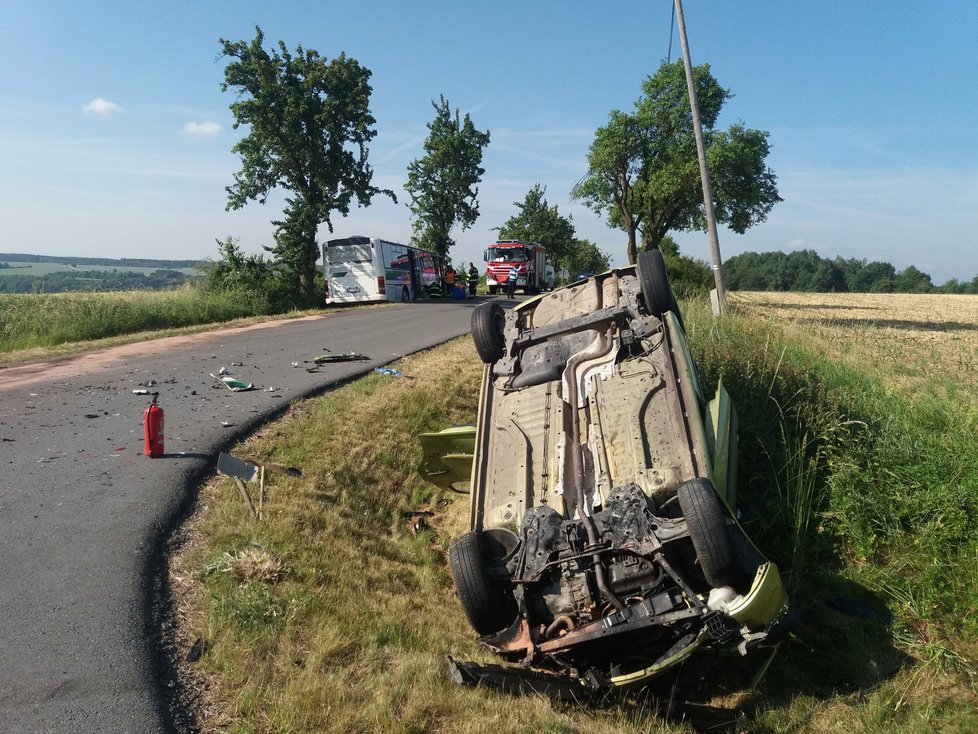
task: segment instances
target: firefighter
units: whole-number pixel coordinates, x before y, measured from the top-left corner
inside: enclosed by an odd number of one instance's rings
[[[507,297],[511,299],[515,297],[517,282],[520,272],[520,265],[514,264],[510,269],[507,280]]]

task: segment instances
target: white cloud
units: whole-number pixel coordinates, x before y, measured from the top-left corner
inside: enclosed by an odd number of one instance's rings
[[[224,129],[222,125],[216,122],[210,121],[202,122],[190,122],[185,125],[183,129],[184,134],[191,137],[201,137],[206,138],[215,137],[221,133]]]
[[[90,102],[82,106],[82,109],[85,114],[90,114],[107,116],[121,112],[122,108],[117,104],[109,101],[101,97],[97,97]]]

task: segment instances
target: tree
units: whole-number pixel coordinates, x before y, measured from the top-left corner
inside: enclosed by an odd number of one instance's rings
[[[677,296],[687,297],[700,293],[708,293],[713,286],[715,281],[712,270],[708,264],[701,260],[680,254],[679,246],[673,237],[667,235],[662,238],[659,245],[672,287]]]
[[[514,203],[519,212],[510,218],[498,229],[500,238],[535,242],[545,247],[549,260],[559,268],[574,270],[570,265],[570,260],[574,255],[575,243],[585,241],[575,240],[575,229],[570,216],[559,215],[558,207],[549,205],[545,197],[545,189],[537,182],[527,193],[523,201]]]
[[[635,117],[614,109],[610,114],[608,125],[597,130],[588,154],[588,172],[571,191],[572,197],[583,200],[586,205],[597,213],[608,212],[608,222],[610,226],[625,230],[627,237],[627,251],[630,264],[636,261],[638,229],[641,225],[643,212],[642,199],[641,169],[643,158],[644,140]]]
[[[292,273],[303,296],[310,303],[314,298],[315,264],[320,254],[316,239],[319,224],[325,223],[332,232],[332,213],[347,215],[355,198],[359,206],[367,206],[374,194],[383,193],[396,200],[392,192],[375,188],[371,183],[373,171],[368,164],[367,144],[375,135],[375,120],[369,110],[371,72],[343,53],[331,60],[298,46],[293,56],[281,40],[277,50],[265,51],[263,31],[256,25],[256,36],[251,42],[220,40],[223,56],[233,59],[226,68],[221,91],[236,90],[239,98],[229,106],[235,118],[234,128],[249,127],[249,133],[231,148],[241,156],[242,169],[234,175],[234,185],[227,187],[228,210],[241,208],[252,199],[264,204],[271,190],[280,187],[290,192],[285,221],[275,223],[279,227],[273,252]]]
[[[612,111],[608,125],[597,130],[588,155],[588,171],[571,193],[599,214],[607,212],[610,225],[627,231],[629,262],[637,261],[637,232],[641,232],[643,249],[654,249],[669,231],[706,230],[705,216],[693,128],[683,65],[681,61],[663,65],[643,83],[643,96],[636,101],[634,114]],[[773,205],[780,201],[775,176],[765,163],[769,150],[766,132],[748,129],[739,122],[726,131],[714,129],[720,112],[730,94],[712,75],[708,64],[694,68],[694,79],[712,179],[717,220],[739,234],[765,219]]]
[[[405,187],[411,199],[409,207],[414,217],[412,243],[446,257],[454,241],[451,237],[452,228],[458,223],[464,231],[473,225],[479,215],[477,186],[484,172],[481,166],[483,148],[490,142],[490,134],[476,129],[467,113],[462,120],[456,108],[453,117],[448,100],[440,95],[440,102],[431,102],[436,112],[435,117],[428,125],[429,134],[424,144],[425,156],[410,163]]]
[[[609,254],[601,251],[596,244],[586,239],[574,239],[570,251],[562,265],[572,280],[579,274],[604,272],[610,268]]]
[[[924,273],[914,266],[910,265],[904,270],[897,274],[894,291],[904,293],[928,293],[933,291],[934,287],[930,275]]]

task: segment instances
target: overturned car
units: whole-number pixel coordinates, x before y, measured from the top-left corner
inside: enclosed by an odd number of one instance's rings
[[[736,648],[742,653],[781,638],[788,605],[778,571],[751,543],[734,517],[737,439],[735,410],[721,382],[709,402],[704,397],[660,252],[643,252],[637,266],[613,270],[528,300],[508,312],[495,302],[482,303],[472,314],[472,337],[485,367],[472,458],[470,531],[455,538],[448,549],[451,572],[462,608],[483,644],[526,673],[593,690],[644,684],[671,669],[698,649]],[[473,670],[454,667],[455,677],[473,679]]]

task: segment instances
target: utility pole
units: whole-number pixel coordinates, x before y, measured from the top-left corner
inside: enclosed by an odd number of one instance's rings
[[[721,312],[725,309],[725,294],[721,266],[722,261],[720,251],[716,223],[712,188],[706,155],[692,65],[690,57],[681,0],[674,0],[677,22],[682,50],[697,151],[698,156],[708,231],[710,238],[717,299],[717,309]]]

